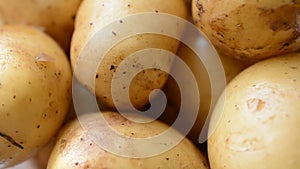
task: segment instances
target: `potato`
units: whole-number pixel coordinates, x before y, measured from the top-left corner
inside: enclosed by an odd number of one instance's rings
[[[273,58],[258,63],[241,72],[236,78],[232,80],[224,92],[225,98],[220,100],[215,108],[212,120],[209,128],[211,136],[208,139],[208,147],[209,159],[212,169],[251,169],[255,168],[266,169],[280,169],[284,168],[291,169],[300,169],[300,152],[298,148],[300,145],[300,136],[298,130],[300,126],[300,107],[299,103],[300,89],[300,53],[293,53]]]
[[[41,31],[27,26],[15,25],[8,25],[0,27],[0,121],[0,168],[2,168],[16,164],[32,156],[37,150],[51,139],[57,131],[61,124],[65,116],[69,106],[71,97],[71,71],[69,63],[64,52],[55,41]]]
[[[65,127],[59,135],[58,139],[50,157],[48,164],[48,169],[89,168],[97,169],[112,168],[132,169],[137,168],[151,169],[156,168],[172,169],[181,168],[187,168],[208,169],[207,164],[205,159],[196,148],[191,143],[188,139],[184,139],[180,143],[170,150],[158,155],[146,158],[129,158],[116,155],[104,150],[97,144],[91,140],[86,131],[109,134],[101,124],[105,122],[100,117],[100,113],[91,113],[80,117],[80,123],[77,121],[70,123]],[[157,121],[142,124],[130,121],[126,119],[118,113],[110,112],[104,112],[103,115],[106,121],[113,129],[123,134],[132,138],[146,138],[157,135],[166,130],[169,126]],[[153,149],[155,147],[145,147],[141,150],[137,149],[135,146],[125,142],[121,143],[116,142],[116,140],[112,140],[111,135],[106,135],[107,139],[103,140],[103,143],[110,143],[115,147],[119,147],[119,149],[127,149],[137,151],[145,151]],[[138,115],[133,115],[131,116],[138,120],[148,119]],[[82,124],[85,126],[87,131],[83,130]],[[170,141],[174,141],[173,137],[170,137]]]
[[[106,27],[109,24],[115,21],[125,24],[122,19],[127,16],[146,12],[161,13],[169,13],[183,18],[187,18],[187,10],[184,0],[176,0],[172,1],[172,6],[170,6],[169,2],[161,0],[146,1],[136,0],[113,0],[109,1],[99,0],[85,0],[79,9],[75,23],[75,29],[71,46],[71,61],[73,69],[80,63],[85,62],[83,63],[94,62],[83,58],[81,62],[78,62],[79,55],[83,50],[85,46],[95,33]],[[179,42],[172,38],[161,35],[153,34],[141,34],[137,35],[133,35],[113,46],[104,57],[98,68],[96,75],[95,86],[95,93],[100,103],[111,108],[115,108],[116,106],[113,100],[111,92],[111,85],[112,79],[120,63],[126,59],[128,55],[143,49],[156,48],[167,50],[171,52],[176,53]],[[130,86],[125,86],[124,89],[117,91],[119,98],[125,98],[129,95],[132,105],[136,108],[142,108],[149,103],[148,99],[150,92],[154,89],[159,89],[163,87],[168,77],[167,73],[157,69],[146,69],[139,73],[131,82]],[[86,73],[82,71],[75,71],[75,74],[78,80],[85,86],[91,90],[93,85],[88,83],[86,79]],[[156,65],[160,65],[166,69],[170,69],[171,65],[171,58],[167,56],[155,60]],[[138,63],[133,63],[127,67],[124,74],[129,71],[137,71],[138,67],[142,67],[145,65]],[[115,99],[119,101],[118,104],[122,109],[126,109],[130,108],[129,100],[121,102],[121,99]],[[118,37],[118,33],[112,30],[111,37],[108,41],[112,40],[116,37]],[[141,20],[137,25],[131,25],[130,30],[134,27],[144,26]],[[123,78],[122,84],[131,79]],[[103,46],[102,42],[99,42],[98,46]],[[90,69],[90,66],[86,66],[86,69]],[[129,93],[124,91],[128,89],[129,87]],[[88,52],[92,53],[93,51],[89,50]],[[176,31],[177,27],[173,29]]]
[[[300,22],[299,18],[300,12],[300,2],[296,0],[286,0],[282,1],[276,0],[251,1],[237,0],[193,0],[192,4],[193,16],[195,24],[204,31],[218,50],[227,55],[237,57],[235,58],[246,60],[257,60],[294,51],[300,48]]]
[[[45,32],[49,34],[68,52],[70,44],[72,34],[74,27],[74,21],[76,12],[82,0],[34,0],[11,0],[7,1],[3,0],[5,1],[0,1],[0,20],[1,24],[24,24],[38,27],[39,28],[45,30]]]
[[[188,104],[187,109],[183,110],[185,114],[186,121],[193,122],[192,108],[191,110],[192,105],[199,105],[199,109],[198,116],[193,128],[188,136],[193,142],[198,143],[198,139],[201,131],[207,118],[211,105],[211,88],[209,76],[206,69],[204,65],[198,56],[190,49],[185,45],[181,44],[178,51],[177,55],[187,64],[193,73],[197,82],[199,93],[195,92],[195,90],[192,86],[190,82],[183,83],[188,86],[189,90],[188,92],[189,100]],[[252,63],[246,62],[242,62],[220,54],[220,59],[222,63],[227,83],[238,74],[238,73],[251,64]],[[168,99],[169,103],[178,111],[182,105],[180,95],[181,92],[178,87],[178,83],[172,78],[169,78],[164,89]],[[196,102],[195,96],[200,95],[200,103]],[[171,71],[175,72],[178,66],[174,66]],[[210,57],[218,57],[217,52],[215,56],[211,55]],[[226,82],[220,82],[220,84],[224,83],[224,86]],[[210,66],[216,66],[215,64]]]

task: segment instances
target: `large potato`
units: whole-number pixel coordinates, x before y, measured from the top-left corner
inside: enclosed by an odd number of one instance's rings
[[[300,17],[300,2],[296,0],[286,0],[282,1],[278,0],[263,0],[259,1],[253,0],[193,0],[192,4],[193,16],[196,25],[204,31],[215,46],[226,55],[233,56],[239,59],[252,60],[256,60],[297,50],[300,48]]]
[[[79,9],[76,20],[74,33],[71,46],[71,61],[73,69],[76,68],[79,54],[81,53],[86,44],[94,34],[102,29],[112,22],[117,21],[121,24],[123,23],[122,18],[131,15],[145,12],[162,13],[169,13],[183,18],[187,18],[187,10],[184,0],[176,0],[172,1],[172,6],[168,1],[158,0],[147,1],[145,0],[112,0],[108,1],[102,0],[85,0]],[[111,90],[111,86],[112,78],[119,65],[126,57],[135,52],[143,49],[154,48],[164,49],[176,53],[179,42],[171,38],[165,36],[153,34],[140,34],[138,35],[133,35],[112,47],[109,52],[105,55],[98,69],[95,83],[95,92],[99,101],[104,105],[112,107],[115,107],[112,97]],[[143,108],[148,102],[148,98],[150,93],[153,89],[162,88],[166,81],[168,76],[165,72],[155,69],[148,69],[139,73],[131,82],[130,87],[125,85],[124,90],[129,88],[129,93],[124,93],[122,90],[117,92],[120,98],[125,98],[128,94],[133,105],[137,108]],[[156,60],[157,65],[161,65],[167,69],[171,66],[171,58],[166,56]],[[88,88],[93,87],[84,80],[87,74],[80,72],[76,73],[76,78]],[[138,63],[133,63],[133,65],[128,66],[128,69],[138,69],[138,67],[142,67],[144,66]],[[118,103],[121,108],[127,108],[130,103],[120,101]],[[142,20],[136,25],[131,25],[130,29],[141,26],[144,26]],[[118,32],[112,31],[111,35],[112,39],[118,36]],[[122,84],[130,79],[124,78]],[[105,44],[98,44],[99,48]],[[91,62],[84,60],[83,58],[83,62]],[[173,27],[175,31],[177,28]]]
[[[186,91],[189,98],[187,109],[183,110],[187,121],[191,122],[195,119],[190,119],[193,117],[192,112],[191,105],[199,105],[199,109],[197,119],[189,135],[190,139],[195,142],[198,142],[199,134],[203,127],[210,109],[211,105],[211,91],[210,78],[207,71],[199,57],[190,49],[185,45],[181,44],[178,51],[177,55],[188,65],[192,72],[197,83],[199,93],[195,92],[195,90],[191,84],[191,82],[185,82],[184,85],[188,86],[189,91]],[[242,62],[238,60],[220,54],[220,55],[212,55],[208,57],[218,57],[220,56],[220,60],[224,69],[225,74],[227,83],[238,74],[238,73],[251,64],[252,63],[246,62]],[[178,87],[179,83],[176,82],[173,78],[169,78],[164,88],[169,102],[178,112],[182,105],[180,95],[181,92]],[[196,101],[195,97],[198,95],[200,96],[200,103]],[[174,66],[171,71],[175,72],[178,67]],[[219,63],[215,63],[215,65],[205,65],[208,66],[215,66]],[[220,84],[224,83],[225,85],[226,82],[220,82]],[[182,74],[181,74],[181,76],[187,76]],[[179,69],[177,72],[181,72]],[[205,55],[201,57],[206,57]]]
[[[0,168],[7,167],[22,161],[31,156],[37,149],[45,144],[54,136],[61,124],[67,112],[70,103],[71,85],[71,71],[69,63],[64,52],[55,41],[45,34],[38,30],[30,27],[18,25],[7,26],[0,27],[0,120]]]
[[[74,21],[76,12],[82,0],[11,0],[7,1],[3,0],[0,3],[0,20],[1,24],[24,24],[38,27],[45,30],[45,32],[49,34],[68,52],[70,44],[72,34],[74,27]]]
[[[225,101],[221,99],[215,109],[210,128],[211,137],[208,138],[208,150],[211,167],[213,169],[252,169],[256,168],[265,169],[300,169],[300,136],[299,132],[300,122],[300,103],[300,53],[293,53],[260,62],[252,66],[245,70],[232,80],[225,91]]]
[[[58,139],[50,157],[47,168],[52,169],[86,168],[101,169],[109,168],[114,169],[133,169],[137,168],[150,169],[156,168],[171,169],[191,168],[204,169],[208,169],[208,167],[205,159],[189,140],[185,139],[172,149],[156,156],[145,158],[128,158],[116,155],[104,150],[89,138],[86,131],[94,132],[107,133],[102,125],[103,121],[100,117],[99,113],[92,113],[80,117],[81,123],[77,121],[68,124],[59,135]],[[140,139],[155,136],[168,129],[168,126],[160,122],[156,121],[142,124],[133,122],[126,119],[118,113],[110,112],[105,112],[103,114],[110,127],[124,135]],[[102,140],[103,143],[109,143],[121,149],[125,149],[127,148],[132,150],[136,149],[135,145],[129,145],[132,147],[125,147],[129,144],[116,142],[116,140],[112,140],[111,135],[107,135],[107,139]],[[145,119],[145,117],[133,115],[138,120]],[[142,151],[153,149],[153,147],[144,147]],[[85,125],[87,131],[83,130],[81,124]],[[171,137],[168,139],[172,142],[173,138]],[[138,148],[136,151],[140,151]]]

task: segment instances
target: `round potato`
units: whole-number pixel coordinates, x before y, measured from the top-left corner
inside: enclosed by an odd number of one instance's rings
[[[43,30],[54,38],[65,50],[67,53],[69,50],[71,37],[74,27],[74,21],[76,12],[82,0],[21,0],[11,0],[7,1],[0,1],[0,20],[1,24],[24,24],[34,26],[39,28]]]
[[[77,121],[70,123],[65,127],[59,135],[58,139],[50,157],[48,164],[48,169],[91,168],[95,169],[116,168],[130,169],[139,168],[149,169],[158,168],[170,169],[179,168],[187,168],[208,169],[208,167],[205,159],[187,138],[183,140],[180,143],[170,150],[164,153],[154,156],[146,158],[128,158],[113,154],[103,149],[89,138],[87,134],[87,131],[106,133],[105,128],[98,124],[103,121],[100,117],[99,113],[92,113],[79,117],[80,123]],[[169,126],[157,121],[142,124],[130,121],[126,119],[118,113],[110,112],[105,112],[103,115],[106,121],[112,128],[120,133],[130,137],[142,139],[157,135],[166,130]],[[114,141],[109,141],[113,138],[110,138],[111,135],[107,135],[107,139],[102,141],[103,143],[108,142],[121,149],[126,147],[127,143],[118,143]],[[133,115],[138,120],[145,119],[145,117]],[[144,147],[143,151],[149,149],[153,149],[153,147]],[[130,149],[132,150],[136,149],[135,145],[131,145]],[[82,124],[86,126],[86,131],[82,129]],[[170,141],[174,140],[171,136]]]
[[[194,21],[196,25],[204,31],[218,50],[227,55],[246,60],[257,60],[294,51],[300,48],[300,22],[299,18],[300,14],[300,2],[293,0],[286,0],[282,1],[276,0],[270,0],[256,1],[252,0],[248,1],[240,0],[193,0],[192,8]]]
[[[40,147],[47,143],[55,134],[61,125],[69,107],[71,96],[71,72],[70,65],[64,52],[55,41],[41,31],[27,26],[15,25],[7,25],[0,27],[0,121],[0,168],[10,166],[20,162],[31,156]]]
[[[82,3],[77,14],[74,33],[71,46],[71,61],[73,69],[75,69],[78,62],[78,58],[87,43],[93,36],[96,33],[111,23],[116,21],[121,24],[125,24],[122,18],[131,15],[148,12],[157,13],[166,13],[175,15],[183,18],[187,18],[187,9],[184,0],[176,0],[172,1],[172,6],[170,6],[169,2],[161,0],[144,1],[138,0],[112,0],[108,1],[102,0],[87,0]],[[155,48],[161,49],[176,53],[179,42],[172,38],[161,35],[149,33],[151,34],[143,34],[133,35],[111,47],[111,48],[102,59],[102,61],[99,65],[95,81],[95,93],[100,103],[110,107],[115,108],[116,106],[113,100],[111,91],[112,79],[120,63],[126,59],[130,54],[144,49]],[[116,99],[120,108],[127,109],[132,104],[135,108],[142,108],[149,103],[149,95],[152,90],[162,88],[168,77],[167,73],[158,69],[145,69],[138,74],[131,82],[130,86],[124,86],[122,91],[117,91],[119,98],[125,98],[129,95],[131,104],[127,101],[121,103],[120,99]],[[155,59],[155,65],[162,65],[165,69],[170,69],[172,60],[167,56],[160,59]],[[74,72],[78,80],[91,90],[93,84],[87,84],[86,78],[86,73],[78,71],[78,73]],[[132,69],[137,69],[144,66],[142,64],[134,62],[132,65],[128,66],[128,70],[124,70],[124,74]],[[111,40],[118,37],[118,32],[111,31]],[[139,25],[131,25],[130,29],[144,25],[141,20]],[[122,84],[131,79],[123,78]],[[83,62],[91,62],[91,61],[83,58]],[[96,44],[99,46],[103,46],[105,44]],[[129,93],[123,91],[129,89]]]
[[[197,143],[201,131],[207,118],[211,105],[211,91],[210,78],[207,71],[199,57],[190,49],[185,45],[181,44],[178,51],[177,55],[187,64],[193,73],[195,79],[197,83],[199,93],[195,92],[190,82],[183,83],[188,86],[189,105],[185,111],[184,109],[185,118],[190,122],[194,121],[194,119],[191,119],[192,115],[191,105],[199,105],[198,117],[188,137],[194,142]],[[223,67],[226,78],[227,84],[233,78],[240,72],[252,63],[246,62],[242,62],[238,60],[219,54],[221,55],[209,56],[212,57],[219,57]],[[173,106],[175,110],[179,111],[181,104],[180,91],[178,87],[178,83],[172,78],[169,78],[164,88],[164,90],[167,96],[169,103]],[[200,97],[200,103],[197,103],[195,98],[198,94]],[[174,66],[171,71],[175,72],[176,66]],[[214,64],[210,66],[215,66]]]
[[[260,62],[250,67],[242,72],[234,79],[230,83],[225,91],[225,99],[220,99],[214,111],[209,130],[211,135],[208,139],[208,151],[210,164],[212,169],[251,169],[255,168],[276,169],[288,168],[289,169],[296,169],[300,168],[300,152],[298,148],[300,145],[300,136],[298,130],[300,126],[300,107],[299,103],[300,99],[300,53],[293,53]]]

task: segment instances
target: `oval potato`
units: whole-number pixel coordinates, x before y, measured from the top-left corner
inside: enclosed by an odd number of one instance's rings
[[[142,168],[146,169],[161,168],[167,169],[182,168],[187,168],[208,169],[208,167],[205,159],[193,144],[187,139],[182,140],[180,143],[170,150],[164,153],[152,157],[144,158],[128,158],[116,155],[104,150],[87,136],[87,131],[84,130],[80,124],[88,124],[86,130],[91,131],[107,132],[98,124],[103,122],[98,113],[92,113],[79,117],[80,123],[78,121],[74,121],[66,126],[59,135],[58,139],[50,157],[47,168],[49,169],[90,168],[96,169],[113,168],[121,168],[125,169]],[[118,113],[110,112],[105,112],[103,114],[106,121],[113,129],[127,136],[137,138],[145,138],[157,135],[169,128],[168,126],[160,122],[156,121],[142,124],[133,122],[126,119]],[[110,142],[115,145],[119,143],[111,141],[109,134],[107,140],[103,140],[103,142]],[[133,115],[135,119],[140,120],[145,119],[145,117]],[[123,143],[118,146],[121,148],[126,147],[127,144]],[[143,147],[146,149],[150,149],[154,147]],[[134,145],[132,145],[131,149],[135,149]],[[171,137],[169,141],[173,141]]]
[[[184,0],[176,0],[172,1],[172,6],[170,6],[169,2],[161,0],[144,1],[138,0],[127,0],[123,1],[119,0],[112,0],[108,1],[102,0],[87,0],[82,3],[77,14],[74,33],[71,46],[71,61],[73,69],[75,69],[77,64],[78,58],[87,43],[93,36],[97,32],[112,22],[117,21],[121,24],[123,23],[122,18],[131,15],[147,12],[172,14],[183,18],[187,18],[187,8]],[[167,50],[176,53],[179,42],[171,38],[165,36],[152,34],[142,34],[138,35],[133,35],[112,47],[108,53],[104,57],[98,68],[95,83],[95,93],[99,101],[104,105],[115,108],[115,104],[113,101],[111,91],[111,84],[112,78],[118,66],[126,57],[135,52],[143,49],[152,48],[157,48]],[[168,78],[168,74],[160,70],[146,69],[138,74],[131,82],[131,86],[125,86],[124,90],[129,88],[129,93],[120,91],[117,92],[120,98],[124,98],[128,95],[133,106],[137,108],[142,108],[149,103],[149,94],[153,89],[162,88]],[[169,69],[172,60],[168,57],[162,57],[161,60],[156,60],[157,64]],[[74,71],[78,80],[91,90],[92,88],[91,84],[86,84],[85,77],[85,73]],[[129,102],[123,102],[119,101],[118,104],[122,109],[126,109],[131,106]],[[134,62],[129,68],[136,69],[144,66]],[[112,30],[112,38],[117,37],[119,33]],[[141,21],[140,25],[132,25],[131,29],[137,26],[143,26]],[[125,77],[123,81],[129,81]],[[104,44],[99,44],[100,46]]]
[[[82,0],[21,0],[11,0],[7,1],[3,0],[4,1],[0,1],[0,20],[1,24],[23,24],[27,25],[34,26],[43,30],[54,38],[63,48],[67,53],[69,50],[71,37],[74,27],[74,21],[76,12]]]
[[[248,60],[257,60],[294,51],[300,48],[300,2],[293,0],[286,0],[282,1],[276,0],[269,0],[257,1],[251,0],[247,1],[241,0],[192,0],[192,7],[194,22],[202,31],[204,31],[215,46],[219,51],[225,54],[239,59]]]
[[[64,52],[55,41],[44,33],[36,29],[27,26],[17,25],[0,26],[0,122],[0,168],[10,166],[20,162],[32,156],[38,149],[49,141],[58,130],[63,121],[68,109],[71,98],[71,72],[70,65]]]
[[[268,169],[280,169],[285,168],[292,169],[296,169],[300,168],[300,152],[298,148],[300,145],[300,136],[298,130],[300,126],[300,107],[299,103],[300,99],[300,53],[292,53],[262,61],[246,69],[230,82],[224,93],[225,99],[221,99],[215,108],[209,130],[211,135],[208,139],[208,151],[210,164],[212,169],[251,169],[255,168]]]

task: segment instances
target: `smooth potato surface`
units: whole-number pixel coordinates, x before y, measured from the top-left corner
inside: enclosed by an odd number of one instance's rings
[[[293,169],[298,169],[300,166],[300,153],[298,148],[300,145],[300,136],[298,131],[300,123],[299,103],[300,99],[300,53],[293,53],[282,56],[269,59],[258,63],[241,72],[237,77],[232,80],[224,92],[225,100],[221,99],[215,108],[213,117],[210,123],[210,132],[211,136],[208,139],[208,151],[210,164],[212,169],[251,169],[255,168],[268,169],[280,169],[284,168]]]

